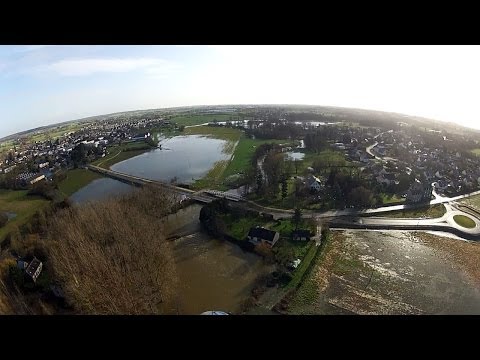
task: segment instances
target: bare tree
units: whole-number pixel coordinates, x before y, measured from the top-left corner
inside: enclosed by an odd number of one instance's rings
[[[158,200],[167,197],[163,194],[152,196],[153,189],[145,189],[123,198],[88,204],[81,207],[65,210],[54,219],[49,230],[49,255],[55,274],[62,283],[67,299],[80,314],[158,314],[171,312],[174,307],[176,284],[175,267],[170,243],[165,239],[161,216],[167,214],[166,205]]]

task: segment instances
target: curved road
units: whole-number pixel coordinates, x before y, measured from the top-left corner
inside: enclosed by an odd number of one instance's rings
[[[467,212],[460,210],[456,205],[454,201],[479,194],[479,191],[451,198],[440,196],[433,190],[434,199],[428,204],[444,204],[447,211],[442,217],[433,219],[403,219],[375,217],[365,217],[374,214],[379,214],[387,212],[422,207],[427,204],[408,204],[379,207],[379,208],[361,210],[355,209],[333,210],[322,212],[317,212],[304,210],[304,217],[317,220],[329,218],[334,219],[334,223],[357,228],[382,228],[386,229],[403,227],[409,230],[423,230],[427,229],[451,232],[461,236],[466,235],[480,239],[480,214],[471,211]],[[129,175],[91,165],[89,164],[88,169],[110,176],[129,181],[134,181],[140,184],[153,184],[168,188],[174,192],[187,196],[202,202],[211,202],[213,198],[203,195],[207,194],[215,197],[224,197],[226,193],[212,190],[202,190],[197,192],[161,182]],[[276,219],[287,218],[291,217],[294,211],[261,206],[251,201],[246,200],[239,196],[233,196],[227,193],[227,199],[238,202],[236,206],[244,206],[262,212],[270,214]],[[471,229],[465,228],[457,224],[452,218],[456,215],[463,215],[473,220],[476,226]]]

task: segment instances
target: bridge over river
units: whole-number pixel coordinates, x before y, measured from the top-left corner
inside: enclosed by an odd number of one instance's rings
[[[318,221],[326,220],[330,223],[332,228],[344,228],[398,230],[424,230],[449,232],[466,239],[475,240],[480,240],[480,214],[455,202],[469,196],[480,194],[480,191],[472,193],[452,198],[441,197],[434,193],[436,199],[431,201],[429,205],[438,204],[443,204],[447,210],[445,215],[436,219],[401,219],[373,216],[382,213],[420,207],[429,204],[401,205],[385,206],[380,208],[360,210],[356,209],[334,210],[319,212],[305,210],[303,216],[307,218],[312,218]],[[210,203],[216,198],[224,198],[243,207],[252,209],[263,213],[272,215],[274,219],[290,218],[293,214],[294,210],[289,210],[265,207],[246,199],[239,195],[215,190],[204,190],[196,191],[160,181],[147,179],[107,169],[92,165],[88,165],[88,169],[128,184],[137,186],[152,185],[167,189],[187,199],[192,199],[201,203]],[[456,223],[453,218],[456,215],[462,215],[471,219],[476,225],[472,228],[465,228]]]
[[[92,171],[99,173],[103,175],[128,184],[130,185],[139,186],[151,185],[161,187],[169,190],[177,194],[186,198],[192,199],[201,203],[210,203],[216,198],[225,198],[228,200],[237,202],[244,200],[241,196],[225,192],[214,190],[204,190],[196,191],[160,181],[143,178],[107,169],[92,165],[88,165],[87,168]]]

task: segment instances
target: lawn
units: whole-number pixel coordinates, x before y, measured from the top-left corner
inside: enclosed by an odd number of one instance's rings
[[[326,164],[340,164],[351,165],[351,163],[345,160],[345,156],[342,152],[331,150],[325,150],[318,153],[307,151],[306,150],[304,159],[298,163],[297,167],[297,171],[299,175],[306,173],[308,167],[312,167],[313,163],[317,160],[323,161]],[[323,175],[328,176],[331,168],[328,166],[326,166],[322,169],[321,174],[316,175]]]
[[[310,245],[298,268],[294,271],[292,280],[288,283],[286,287],[294,289],[298,287],[301,283],[307,271],[311,268],[310,266],[312,263],[321,247],[317,247],[313,241],[308,244]]]
[[[437,205],[423,207],[414,209],[394,211],[390,212],[383,213],[378,216],[382,216],[394,218],[436,218],[441,217],[446,213],[445,207],[441,204],[435,204]]]
[[[59,183],[59,190],[66,196],[70,196],[74,193],[94,180],[103,177],[96,173],[89,170],[83,169],[75,169],[67,172],[67,178]]]
[[[253,156],[256,149],[259,146],[266,143],[270,143],[281,144],[290,142],[290,140],[279,140],[269,139],[265,140],[261,139],[253,139],[242,136],[237,146],[233,157],[229,165],[225,171],[225,178],[229,176],[245,172],[246,169],[251,166],[251,160]]]
[[[394,195],[383,193],[381,194],[383,203],[384,204],[398,203],[405,202],[405,198],[399,197],[397,195],[393,194]]]
[[[232,118],[236,118],[236,114],[209,114],[205,115],[200,115],[180,116],[172,118],[171,121],[176,123],[179,125],[183,125],[188,126],[197,125],[210,122],[217,121],[228,121]]]
[[[461,226],[467,228],[475,228],[476,225],[474,221],[468,217],[463,215],[455,215],[453,218],[456,223]]]
[[[480,148],[476,148],[476,149],[471,150],[471,152],[478,156],[480,156]]]
[[[15,213],[17,216],[9,221],[4,227],[0,228],[0,241],[2,241],[5,237],[15,226],[19,226],[26,223],[35,212],[49,204],[49,201],[43,198],[36,196],[27,196],[28,191],[26,190],[17,191],[9,190],[0,190],[0,212],[8,212]]]
[[[235,217],[231,214],[221,216],[227,227],[227,234],[239,240],[245,240],[247,236],[249,231],[252,227],[259,226],[266,226],[269,221],[265,219],[260,217],[246,216],[239,218]]]

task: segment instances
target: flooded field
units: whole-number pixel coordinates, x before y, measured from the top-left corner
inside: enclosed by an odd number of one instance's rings
[[[187,136],[177,136],[159,141],[162,149],[156,149],[118,163],[111,167],[112,170],[121,172],[132,175],[154,180],[169,181],[175,178],[178,182],[189,184],[205,176],[214,165],[218,161],[226,160],[230,158],[230,154],[223,152],[224,148],[227,143],[225,140],[216,139],[198,135],[189,135]]]
[[[76,192],[70,197],[71,201],[76,204],[81,204],[90,201],[97,201],[105,199],[111,196],[117,195],[124,194],[135,188],[132,186],[116,180],[109,178],[101,178],[93,181]]]
[[[375,231],[347,230],[349,231],[334,231],[332,237],[309,277],[302,285],[290,303],[289,312],[295,314],[480,314],[479,268],[480,244],[427,234],[396,231],[385,232]]]
[[[242,302],[248,297],[257,277],[268,269],[261,258],[255,254],[242,251],[239,247],[230,243],[211,238],[202,232],[198,219],[201,205],[192,205],[174,215],[169,216],[166,224],[167,234],[177,233],[188,234],[174,241],[174,252],[180,286],[179,293],[179,306],[178,313],[183,314],[198,314],[210,310],[219,310],[238,314]]]

